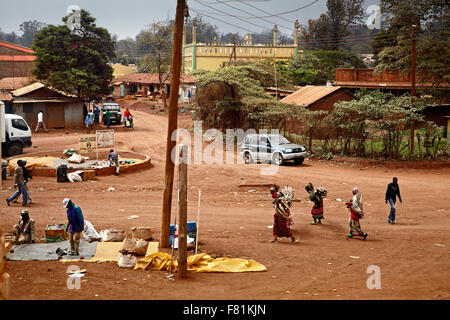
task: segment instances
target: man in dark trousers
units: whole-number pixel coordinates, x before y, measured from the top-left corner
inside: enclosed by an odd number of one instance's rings
[[[391,225],[395,223],[396,209],[395,204],[397,196],[399,200],[402,204],[402,199],[400,193],[398,182],[398,178],[397,177],[393,177],[393,182],[388,184],[385,197],[385,203],[387,204],[389,200],[389,202],[391,207],[389,216],[388,221]]]
[[[120,169],[119,156],[113,149],[110,149],[110,153],[108,157],[108,161],[115,164],[115,173],[117,177],[119,174]]]
[[[84,220],[82,212],[80,208],[72,202],[70,198],[66,198],[62,201],[64,206],[67,210],[68,223],[66,228],[66,232],[69,231],[69,239],[71,248],[69,254],[70,255],[74,255],[79,256],[79,250],[80,236],[84,229]]]

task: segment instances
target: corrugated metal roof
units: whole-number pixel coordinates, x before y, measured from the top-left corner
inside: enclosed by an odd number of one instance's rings
[[[21,96],[29,93],[42,88],[46,86],[45,85],[39,82],[36,82],[32,84],[21,88],[16,90],[12,91],[12,94],[15,96]]]
[[[142,73],[136,73],[132,74],[126,75],[113,79],[113,83],[120,82],[129,82],[133,83],[152,84],[159,84],[159,81],[158,74]],[[181,75],[181,82],[186,83],[195,83],[195,79],[193,76],[187,75]],[[170,83],[170,79],[169,79],[165,81],[166,85]]]
[[[306,107],[317,101],[338,90],[342,87],[338,86],[309,86],[309,85],[302,88],[280,100],[286,103],[294,103]]]

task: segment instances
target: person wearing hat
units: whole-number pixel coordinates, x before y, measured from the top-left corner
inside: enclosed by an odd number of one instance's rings
[[[35,241],[34,230],[35,232],[35,223],[33,219],[29,217],[29,212],[25,208],[21,213],[21,217],[16,225],[13,226],[14,244],[34,243]]]
[[[68,223],[66,228],[66,232],[69,232],[69,239],[71,248],[69,254],[70,255],[79,255],[79,250],[80,236],[84,229],[84,220],[82,212],[80,208],[72,202],[70,198],[66,198],[62,201],[64,206],[67,210]]]
[[[17,166],[14,170],[14,183],[17,190],[12,196],[6,199],[7,205],[10,206],[10,202],[16,199],[22,194],[23,199],[22,202],[22,206],[29,206],[28,202],[27,201],[27,192],[25,188],[25,184],[23,170],[23,163],[22,159],[17,161]]]

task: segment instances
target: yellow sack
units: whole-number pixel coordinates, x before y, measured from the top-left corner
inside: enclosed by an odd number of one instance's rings
[[[245,272],[266,271],[267,269],[265,266],[251,259],[230,258],[224,257],[215,259],[205,253],[189,256],[187,259],[187,267],[188,271],[199,272]],[[169,254],[161,252],[156,252],[137,261],[137,262],[133,269],[169,271],[172,262],[172,272],[176,272],[178,266],[178,262],[172,260],[172,256]]]

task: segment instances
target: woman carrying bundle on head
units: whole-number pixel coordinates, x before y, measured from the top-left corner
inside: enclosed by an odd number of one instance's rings
[[[307,192],[309,196],[310,201],[314,202],[314,206],[311,210],[312,217],[314,221],[310,223],[313,225],[320,224],[321,224],[321,220],[324,219],[323,213],[324,213],[323,203],[323,199],[327,196],[327,191],[322,187],[320,187],[316,189],[314,188],[312,183],[310,182],[304,187]]]
[[[296,243],[299,241],[295,239],[292,229],[293,222],[290,211],[289,206],[284,198],[283,193],[279,192],[279,187],[271,187],[270,192],[272,196],[273,202],[275,209],[273,231],[273,239],[269,242],[275,242],[281,237],[291,237],[291,243]]]
[[[363,212],[362,195],[360,190],[355,186],[352,191],[353,195],[352,201],[346,202],[346,206],[350,211],[350,219],[349,224],[350,230],[347,238],[352,238],[356,236],[362,237],[362,240],[365,240],[367,237],[367,233],[363,232],[360,226],[359,220],[363,218],[364,214]]]

